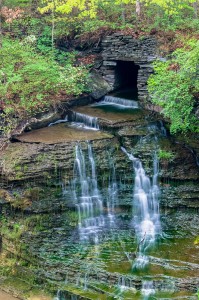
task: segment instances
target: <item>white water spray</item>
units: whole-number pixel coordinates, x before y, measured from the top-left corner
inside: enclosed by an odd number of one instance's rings
[[[82,128],[86,129],[99,130],[98,118],[96,117],[88,116],[88,115],[77,112],[72,112],[71,116],[70,117],[70,121],[72,122],[70,126],[77,128]]]
[[[105,96],[102,101],[100,101],[98,105],[111,105],[109,104],[113,105],[118,106],[122,108],[130,108],[134,109],[138,108],[138,102],[134,100],[129,100],[117,97],[111,96]]]
[[[155,154],[153,164],[154,174],[151,182],[149,177],[145,174],[145,170],[143,169],[141,161],[133,156],[134,155],[127,153],[126,149],[122,148],[123,151],[129,158],[133,163],[134,168],[135,172],[134,195],[133,199],[134,215],[134,224],[138,245],[139,252],[135,261],[133,265],[134,268],[139,269],[144,268],[148,262],[148,258],[146,254],[146,250],[152,246],[155,242],[157,236],[161,231],[160,221],[159,204],[158,202],[159,190],[157,182],[158,172],[158,162],[157,157]]]
[[[143,281],[142,286],[141,292],[144,298],[144,300],[148,300],[151,295],[155,294],[155,290],[153,285],[153,281]]]
[[[110,223],[110,225],[114,225],[115,220],[115,206],[117,202],[118,198],[118,187],[116,179],[116,174],[114,162],[109,153],[108,154],[108,158],[110,165],[110,171],[108,188],[107,199],[107,210],[108,216]]]
[[[73,185],[73,194],[75,197],[77,204],[79,223],[79,228],[80,240],[90,240],[96,244],[97,244],[99,239],[98,234],[100,228],[104,225],[103,210],[101,196],[98,189],[97,184],[97,180],[95,163],[92,151],[91,143],[90,145],[88,142],[87,161],[80,144],[76,145],[75,152],[74,174]]]
[[[68,122],[68,116],[66,116],[65,119],[61,119],[56,121],[49,124],[48,127],[62,123],[64,123]]]

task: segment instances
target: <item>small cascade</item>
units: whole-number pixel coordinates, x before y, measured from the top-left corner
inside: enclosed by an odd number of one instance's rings
[[[64,123],[68,122],[68,116],[67,116],[63,119],[61,119],[56,121],[49,124],[48,127],[62,123]]]
[[[120,276],[118,280],[118,286],[122,292],[123,291],[130,289],[135,289],[135,287],[133,283],[132,285],[132,280],[129,278],[124,277],[126,276]]]
[[[111,105],[109,104],[114,105],[115,105],[125,108],[129,108],[136,109],[140,106],[138,106],[138,102],[134,100],[129,100],[122,98],[111,96],[105,96],[102,101],[99,102],[99,105]]]
[[[61,300],[61,291],[59,290],[58,289],[56,297],[52,300]]]
[[[143,295],[144,299],[144,300],[148,300],[151,295],[155,294],[155,290],[154,288],[153,281],[143,281],[142,285],[141,294]]]
[[[134,155],[127,153],[126,149],[122,148],[123,151],[129,158],[133,163],[134,168],[135,172],[134,195],[133,199],[134,215],[134,225],[137,238],[138,242],[138,248],[139,252],[135,261],[133,267],[138,269],[143,268],[148,264],[148,258],[146,254],[146,250],[155,243],[156,237],[161,232],[160,219],[158,198],[159,194],[159,189],[157,184],[158,172],[158,162],[157,155],[154,156],[153,166],[154,172],[153,178],[151,182],[149,177],[145,174],[145,170],[143,169],[141,161],[133,156]]]
[[[81,278],[84,280],[80,283],[82,283],[82,286],[84,290],[87,290],[88,288],[88,283],[89,279],[88,276],[89,278],[87,271],[84,275],[84,278]]]
[[[164,126],[163,122],[160,119],[158,122],[152,123],[147,125],[147,129],[150,134],[155,134],[160,135],[166,137],[167,137],[167,131],[165,127]]]
[[[97,180],[95,163],[93,155],[92,148],[90,143],[88,143],[87,161],[80,144],[76,145],[75,152],[74,174],[73,185],[73,194],[76,199],[79,219],[79,228],[80,240],[90,240],[96,244],[98,243],[98,232],[100,228],[104,225],[103,210],[101,197],[97,185]]]
[[[157,124],[149,124],[147,127],[147,131],[151,134],[155,134],[159,132],[159,128],[158,128]]]
[[[90,129],[95,130],[99,130],[98,118],[97,117],[93,117],[88,115],[76,112],[72,112],[72,113],[69,118],[70,123],[71,122],[70,126],[78,128]]]
[[[167,137],[167,131],[164,125],[162,120],[159,121],[161,134],[166,137]]]
[[[57,296],[52,300],[78,300],[79,298],[80,297],[69,292],[63,292],[59,291],[57,294]]]

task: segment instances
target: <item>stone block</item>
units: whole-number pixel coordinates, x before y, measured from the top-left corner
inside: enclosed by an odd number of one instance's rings
[[[115,61],[105,61],[107,60],[103,61],[103,65],[106,66],[116,66],[117,64],[117,62]]]

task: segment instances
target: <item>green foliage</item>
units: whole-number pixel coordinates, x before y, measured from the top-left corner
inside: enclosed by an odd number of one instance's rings
[[[3,4],[10,7],[19,7],[23,8],[31,5],[31,0],[4,0]]]
[[[60,22],[64,22],[69,32],[78,30],[78,33],[91,32],[101,27],[107,26],[111,29],[112,28],[123,29],[120,27],[128,23],[136,27],[136,29],[147,30],[154,28],[172,30],[180,29],[184,26],[190,26],[199,31],[199,22],[197,18],[197,9],[195,10],[193,6],[194,0],[133,0],[111,0],[107,1],[91,0],[70,0],[66,1],[58,0],[43,0],[39,8],[38,9],[41,14],[51,14],[51,24],[56,23],[55,31]]]
[[[39,112],[45,111],[48,107],[56,105],[60,90],[64,91],[66,95],[80,95],[85,87],[88,77],[86,68],[80,67],[73,67],[72,62],[71,55],[65,56],[64,66],[59,65],[54,59],[53,55],[42,56],[35,52],[34,47],[25,40],[24,42],[5,40],[3,42],[3,46],[0,50],[1,61],[0,62],[0,84],[1,106],[3,107],[5,124],[2,124],[7,126],[3,129],[10,131],[15,124],[13,124],[13,116],[27,118]]]
[[[78,35],[87,32],[92,32],[101,28],[107,27],[110,29],[127,29],[125,25],[144,31],[149,32],[154,28],[166,30],[173,30],[190,28],[196,32],[199,32],[199,21],[197,17],[198,9],[194,7],[195,0],[107,0],[109,1],[101,0],[69,0],[65,1],[59,0],[4,0],[5,5],[13,8],[18,6],[26,10],[21,19],[14,20],[12,24],[5,25],[11,28],[17,35],[18,37],[24,34],[35,34],[39,39],[43,40],[41,44],[51,42],[61,37],[71,35]],[[46,30],[46,25],[52,33],[47,35],[42,32]],[[138,5],[140,8],[140,14],[137,10]],[[38,17],[38,12],[42,15]],[[49,36],[45,42],[45,37]]]
[[[168,15],[177,15],[183,10],[189,9],[192,10],[194,9],[191,6],[191,4],[195,2],[195,0],[158,0],[145,0],[145,5],[149,6],[151,5],[155,5],[161,9],[162,9],[165,14]]]
[[[48,53],[52,51],[51,40],[51,28],[48,26],[44,26],[41,34],[38,38],[37,41],[37,49],[43,54],[44,54]]]
[[[166,150],[162,150],[161,148],[158,152],[158,156],[159,160],[173,161],[175,157],[175,155],[173,152]]]
[[[199,236],[195,238],[197,239],[194,240],[194,245],[199,245]]]
[[[197,298],[199,299],[199,288],[196,293]]]
[[[44,107],[49,105],[48,98],[45,94],[47,92],[56,92],[57,88],[57,84],[59,81],[58,69],[55,63],[47,58],[46,60],[42,57],[33,52],[29,45],[22,44],[17,41],[13,42],[5,39],[3,46],[0,50],[0,54],[3,59],[0,64],[1,78],[0,93],[5,106],[5,113],[9,112],[12,113],[25,109],[27,113],[30,113],[35,107],[38,111]]]
[[[154,66],[155,72],[148,80],[148,86],[153,102],[161,107],[162,107],[162,113],[171,120],[171,125],[170,129],[173,134],[179,131],[183,132],[190,131],[198,132],[198,120],[194,114],[194,107],[196,103],[195,96],[199,91],[198,63],[199,61],[199,41],[189,41],[185,49],[177,49],[173,54],[171,60],[164,62],[157,61]]]
[[[23,227],[18,223],[13,222],[9,224],[8,225],[8,220],[3,216],[1,216],[0,220],[1,226],[0,231],[1,229],[1,235],[3,235],[10,238],[10,239],[14,240],[14,241],[19,239],[23,231]]]
[[[69,0],[65,1],[59,0],[43,0],[42,2],[43,6],[39,8],[40,13],[53,12],[60,12],[61,14],[70,15],[70,14],[77,15],[80,17],[87,17],[92,18],[96,17],[97,8],[98,0]],[[74,12],[77,11],[77,14]]]
[[[69,0],[65,1],[59,0],[4,0],[3,4],[13,9],[19,7],[23,9],[23,13],[17,18],[13,16],[11,21],[7,22],[4,15],[3,20],[3,30],[12,38],[23,40],[24,43],[5,41],[0,53],[5,59],[5,66],[0,63],[1,77],[0,92],[2,96],[1,100],[5,109],[4,122],[8,131],[15,126],[16,120],[13,116],[23,115],[27,118],[34,113],[45,110],[50,106],[55,104],[60,90],[69,95],[79,95],[84,88],[88,77],[84,68],[74,67],[74,61],[69,54],[56,49],[56,45],[61,40],[67,46],[78,37],[82,44],[93,44],[100,41],[104,32],[108,33],[118,29],[127,34],[134,33],[143,36],[143,31],[148,33],[152,30],[179,31],[199,33],[198,9],[195,0],[115,0]],[[197,121],[193,114],[195,102],[194,96],[198,91],[194,70],[198,56],[198,45],[195,41],[195,45],[189,45],[189,49],[180,50],[175,52],[171,62],[157,62],[155,66],[156,75],[152,76],[149,81],[149,87],[154,103],[162,106],[164,115],[171,119],[171,132],[192,130],[197,131]],[[175,71],[170,68],[177,62],[179,69]],[[193,66],[191,69],[186,62]]]

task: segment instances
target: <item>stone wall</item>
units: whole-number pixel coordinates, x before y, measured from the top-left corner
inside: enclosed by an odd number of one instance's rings
[[[142,39],[135,39],[131,36],[124,36],[118,32],[114,34],[106,37],[102,42],[102,52],[103,64],[100,69],[101,73],[106,81],[111,85],[112,89],[116,89],[120,87],[117,81],[116,68],[117,70],[118,61],[126,61],[133,62],[139,67],[137,79],[138,96],[139,100],[143,102],[147,97],[147,82],[149,75],[153,72],[152,63],[157,57],[157,42],[155,38],[151,37],[146,37]]]

